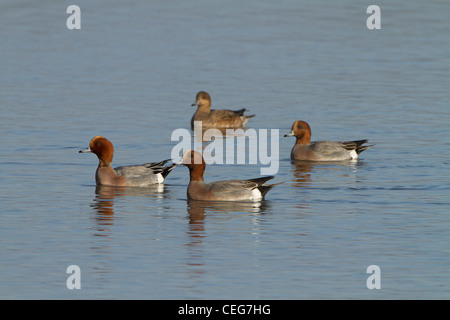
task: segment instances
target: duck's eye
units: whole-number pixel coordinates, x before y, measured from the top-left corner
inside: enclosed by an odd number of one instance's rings
[[[95,142],[94,145],[96,147],[98,147],[98,142]]]

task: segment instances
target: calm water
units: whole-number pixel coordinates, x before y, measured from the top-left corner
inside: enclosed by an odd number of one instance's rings
[[[133,1],[121,2],[76,0],[81,9],[81,30],[66,29],[68,1],[26,1],[2,0],[0,14],[0,147],[0,299],[79,299],[450,299],[450,89],[450,26],[448,1],[377,1],[381,9],[381,30],[367,30],[367,6],[357,1],[246,1]],[[251,129],[279,129],[279,169],[274,182],[285,182],[271,191],[262,205],[189,203],[185,197],[189,171],[182,166],[171,172],[163,188],[95,188],[94,174],[98,159],[92,154],[77,154],[96,134],[108,137],[115,144],[115,166],[167,159],[177,142],[171,141],[172,130],[187,127],[194,110],[190,106],[198,90],[209,91],[216,107],[247,108],[257,116],[248,123]],[[363,153],[358,163],[294,164],[288,158],[294,139],[283,138],[297,118],[310,122],[314,140],[368,139],[377,145]],[[261,165],[225,165],[207,166],[206,181],[259,176]],[[74,264],[81,268],[81,290],[66,289],[67,267]],[[368,265],[379,265],[381,272],[381,289],[369,290],[366,285]]]

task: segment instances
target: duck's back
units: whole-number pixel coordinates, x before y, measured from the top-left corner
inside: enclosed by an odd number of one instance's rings
[[[353,150],[349,150],[344,147],[343,143],[339,142],[327,141],[317,141],[310,144],[310,149],[314,152],[316,160],[324,160],[335,161],[348,160],[357,157],[357,153]]]
[[[173,168],[176,165],[172,165],[164,167],[164,165],[168,160],[163,161],[143,164],[141,165],[135,165],[123,166],[115,168],[114,169],[118,176],[124,175],[129,186],[145,186],[158,183],[162,183],[167,175]]]
[[[232,128],[239,128],[244,126],[250,118],[254,116],[254,115],[247,116],[243,114],[247,109],[234,110],[220,109],[214,109],[209,112],[203,112],[197,111],[192,118],[191,123],[192,128],[195,121],[202,121],[202,126],[205,127]]]
[[[205,185],[205,188],[212,193],[217,200],[227,200],[238,201],[255,200],[259,200],[263,197],[257,188],[258,184],[252,181],[246,180],[227,180],[225,181],[216,181]]]

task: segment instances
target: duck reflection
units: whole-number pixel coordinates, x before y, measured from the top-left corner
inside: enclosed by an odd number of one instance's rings
[[[240,128],[219,128],[197,127],[192,130],[193,134],[194,141],[200,143],[207,143],[218,140],[223,140],[231,138],[231,139],[238,138],[246,138],[252,140],[257,141],[256,131],[254,129]]]
[[[186,233],[189,238],[185,245],[188,247],[188,260],[186,264],[189,268],[189,272],[190,276],[202,276],[206,273],[204,260],[203,243],[206,239],[205,228],[205,220],[207,216],[215,213],[222,215],[230,213],[249,213],[258,216],[263,213],[264,213],[268,205],[267,201],[259,202],[242,202],[220,201],[207,201],[187,200],[187,210],[189,222],[187,231]],[[255,219],[252,219],[253,224]],[[231,218],[233,215],[229,215]]]
[[[330,161],[326,162],[314,161],[305,161],[291,160],[291,171],[293,175],[293,186],[303,188],[310,187],[312,182],[311,175],[312,172],[323,169],[338,171],[347,168],[353,169],[352,172],[356,172],[358,167],[362,165],[362,161]]]
[[[267,201],[248,202],[232,201],[204,201],[194,200],[188,199],[188,212],[191,219],[202,216],[202,219],[205,212],[222,213],[261,213],[268,207]]]
[[[292,166],[293,182],[293,186],[296,187],[305,188],[310,186],[311,184],[311,173],[314,168],[314,164],[313,162],[299,161],[292,161]]]
[[[107,186],[101,186],[103,185],[96,186],[95,193],[96,195],[91,206],[96,212],[94,219],[96,223],[97,236],[106,236],[109,232],[111,227],[114,223],[114,206],[116,197],[133,196],[140,196],[149,197],[157,199],[161,199],[165,197],[165,189],[163,184],[155,184],[157,185],[146,187],[129,187]]]
[[[205,215],[209,213],[228,214],[226,213],[262,213],[267,209],[268,205],[267,201],[255,202],[245,202],[223,201],[207,201],[187,200],[187,210],[189,218],[189,228],[187,233],[190,237],[189,245],[196,245],[202,242],[202,239],[205,237],[204,232],[205,231],[204,227]]]

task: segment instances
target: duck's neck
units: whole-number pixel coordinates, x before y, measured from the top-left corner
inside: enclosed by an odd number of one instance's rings
[[[296,134],[297,141],[296,139],[296,144],[309,144],[311,140],[311,133],[307,131],[303,130],[302,130],[301,134],[297,135]]]
[[[98,167],[100,168],[101,167],[111,167],[111,162],[113,161],[109,161],[102,158],[99,158],[99,163]]]
[[[198,113],[209,113],[211,110],[211,104],[209,103],[202,103],[204,104],[199,104],[197,110]]]
[[[190,180],[191,182],[195,181],[204,182],[203,175],[205,169],[204,164],[200,165],[199,165],[192,167],[189,168],[190,172]]]

